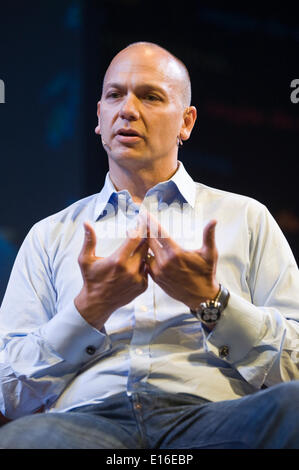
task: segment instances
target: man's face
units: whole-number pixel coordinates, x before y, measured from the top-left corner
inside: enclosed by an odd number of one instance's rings
[[[179,67],[175,61],[162,52],[143,47],[134,47],[122,51],[112,62],[106,74],[101,100],[98,105],[99,126],[103,142],[109,158],[122,166],[134,162],[137,168],[138,162],[143,165],[149,162],[176,157],[177,153],[177,138],[183,125],[183,119],[184,111],[182,101],[180,78],[181,74]]]

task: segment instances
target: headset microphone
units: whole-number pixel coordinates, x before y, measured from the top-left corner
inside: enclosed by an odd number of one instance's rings
[[[103,147],[109,149],[107,150],[111,150],[111,148],[103,139],[102,137],[102,141]]]

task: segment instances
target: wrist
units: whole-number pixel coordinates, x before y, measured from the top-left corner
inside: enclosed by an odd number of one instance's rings
[[[106,308],[99,304],[98,298],[94,298],[92,294],[87,292],[83,287],[79,294],[74,298],[74,304],[77,310],[82,317],[92,326],[99,330],[104,326],[104,324],[112,313]]]
[[[218,292],[214,299],[207,299],[199,304],[196,309],[190,308],[191,313],[199,320],[205,325],[212,329],[217,324],[224,309],[226,308],[230,295],[229,291],[225,287],[220,284]]]
[[[215,300],[220,291],[220,284],[216,282],[214,284],[207,289],[206,289],[204,297],[203,295],[202,295],[195,297],[187,304],[191,311],[192,310],[196,310],[201,303],[206,301],[207,300]]]

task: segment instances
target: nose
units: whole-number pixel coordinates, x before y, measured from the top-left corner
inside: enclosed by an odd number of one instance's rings
[[[120,117],[124,119],[130,120],[137,120],[139,117],[138,102],[137,104],[138,98],[131,93],[128,93],[128,94],[124,99],[121,106],[120,113]]]

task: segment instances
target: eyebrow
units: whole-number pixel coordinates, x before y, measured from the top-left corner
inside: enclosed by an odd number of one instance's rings
[[[135,87],[137,91],[155,91],[159,92],[165,96],[166,96],[166,91],[161,87],[155,83],[144,83],[140,84],[135,86],[137,87]],[[127,87],[122,84],[117,82],[109,82],[105,84],[103,88],[103,92],[110,88],[115,88],[121,90],[125,90],[126,88]]]

